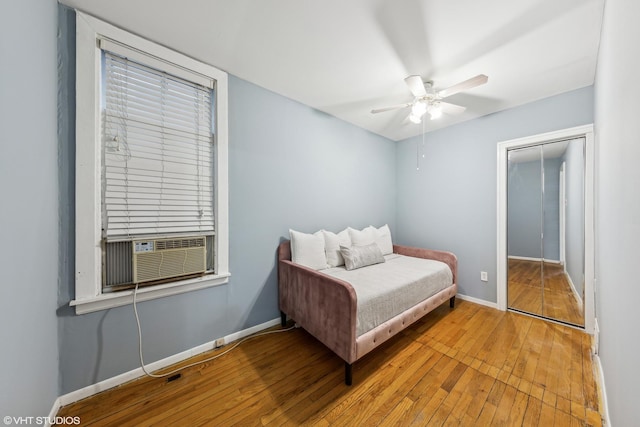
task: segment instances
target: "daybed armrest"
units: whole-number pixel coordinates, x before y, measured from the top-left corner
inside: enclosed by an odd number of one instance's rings
[[[412,257],[437,260],[448,264],[452,272],[453,278],[453,284],[457,283],[457,256],[450,252],[427,249],[398,245],[393,245],[393,251],[398,254]]]
[[[355,341],[357,301],[355,292],[352,286],[348,283],[279,257],[278,266],[279,300],[279,308],[302,327],[332,350],[340,357],[348,363],[354,362],[356,356]]]

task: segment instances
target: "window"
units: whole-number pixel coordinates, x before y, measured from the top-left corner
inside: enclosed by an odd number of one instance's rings
[[[213,251],[206,251],[215,237],[213,210],[213,153],[212,84],[206,81],[202,84],[194,83],[198,74],[186,80],[131,60],[113,51],[128,55],[127,48],[102,41],[101,139],[102,171],[102,230],[104,250],[102,288],[105,293],[137,283],[152,283],[213,270]]]
[[[139,300],[150,299],[228,282],[227,75],[221,71],[78,12],[77,17],[76,91],[76,299],[71,303],[79,314],[125,304],[131,301],[133,284],[140,283]]]

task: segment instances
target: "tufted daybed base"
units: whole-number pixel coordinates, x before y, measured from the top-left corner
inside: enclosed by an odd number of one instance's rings
[[[414,257],[438,260],[447,264],[451,270],[453,279],[452,284],[444,289],[359,336],[356,336],[357,299],[355,291],[349,283],[295,263],[291,262],[290,241],[285,241],[278,247],[278,271],[279,305],[283,327],[286,323],[287,316],[324,344],[345,361],[345,384],[352,385],[352,364],[422,317],[448,300],[453,309],[457,290],[457,260],[454,253],[394,245],[394,253]]]

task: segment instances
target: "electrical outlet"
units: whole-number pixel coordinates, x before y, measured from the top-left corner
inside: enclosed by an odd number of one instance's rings
[[[481,279],[479,280],[486,282],[488,281],[488,273],[484,271],[481,271]]]
[[[217,348],[221,347],[225,345],[225,341],[224,338],[220,338],[215,341],[215,347]]]

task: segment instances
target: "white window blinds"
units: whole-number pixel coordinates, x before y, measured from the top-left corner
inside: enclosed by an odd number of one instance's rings
[[[102,202],[103,210],[103,234],[107,239],[177,233],[214,234],[213,197],[213,156],[212,89],[138,63],[108,51],[104,51],[102,110],[103,114],[103,175]]]

